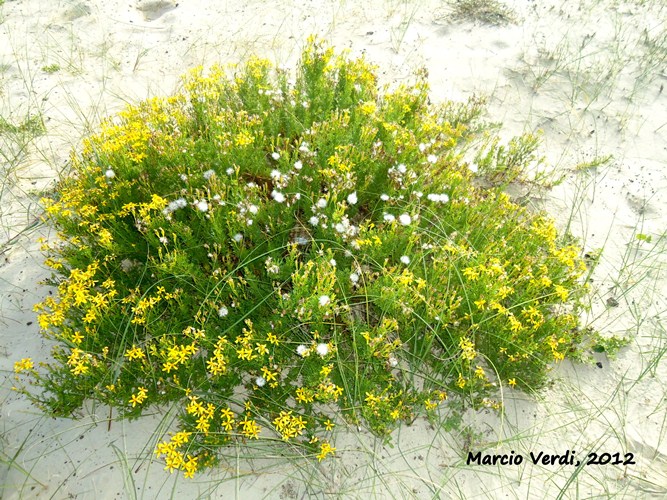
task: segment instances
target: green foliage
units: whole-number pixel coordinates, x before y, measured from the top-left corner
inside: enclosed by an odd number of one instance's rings
[[[196,69],[185,78],[182,94],[148,100],[107,121],[72,159],[74,175],[61,181],[56,196],[44,200],[47,216],[59,230],[61,242],[51,245],[46,263],[56,271],[57,294],[36,306],[43,334],[57,343],[52,362],[38,371],[28,357],[16,363],[16,371],[28,373],[44,392],[27,394],[52,415],[72,415],[89,397],[118,409],[124,417],[139,417],[150,405],[181,405],[181,430],[156,448],[170,470],[182,470],[187,476],[216,462],[218,448],[237,439],[272,438],[299,445],[320,459],[336,451],[330,442],[333,423],[363,424],[386,436],[400,423],[445,407],[455,422],[462,407],[502,407],[497,398],[499,384],[534,391],[543,386],[551,365],[579,351],[578,315],[586,289],[580,278],[586,269],[575,241],[559,236],[550,218],[513,203],[500,186],[480,188],[473,166],[462,161],[462,152],[480,129],[481,104],[430,106],[425,78],[391,91],[379,89],[372,68],[362,60],[350,60],[312,40],[303,54],[295,79],[257,58],[234,70]],[[480,157],[485,169],[520,170],[532,157],[535,141],[527,135]]]
[[[52,74],[57,72],[61,69],[59,65],[54,63],[54,64],[47,65],[42,67],[42,71],[47,72],[45,73]]]
[[[15,124],[0,116],[0,134],[12,136],[23,136],[36,137],[45,133],[45,127],[42,118],[39,116],[29,116],[19,124]]]
[[[502,3],[497,0],[455,0],[452,2],[453,12],[452,16],[455,20],[474,21],[492,25],[500,25],[512,23],[516,21],[516,14],[513,9]]]

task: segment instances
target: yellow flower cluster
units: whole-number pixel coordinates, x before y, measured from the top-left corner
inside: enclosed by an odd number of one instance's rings
[[[225,429],[225,431],[230,432],[233,430],[235,423],[235,416],[233,412],[228,407],[220,410],[221,418],[221,427]]]
[[[145,325],[147,320],[146,314],[159,303],[164,300],[169,300],[177,298],[180,294],[180,290],[173,293],[165,291],[164,287],[158,286],[156,295],[152,296],[145,296],[140,299],[135,306],[133,306],[131,310],[133,317],[130,323],[134,324]]]
[[[303,387],[296,388],[296,401],[300,403],[304,403],[305,404],[314,402],[314,393],[311,389]]]
[[[162,371],[169,373],[173,370],[177,369],[179,365],[185,364],[198,350],[194,341],[190,345],[174,345],[169,348],[166,353],[166,359],[162,366]]]
[[[569,293],[568,291],[564,286],[560,285],[556,285],[554,288],[554,292],[559,298],[562,302],[564,302],[568,299]]]
[[[530,324],[533,330],[539,328],[544,322],[544,315],[534,306],[532,305],[528,307],[521,310],[521,314],[526,321]]]
[[[318,461],[322,461],[324,459],[330,454],[334,454],[336,450],[336,448],[331,446],[329,442],[325,441],[321,443],[320,447],[320,451],[318,455],[317,456]]]
[[[297,436],[301,435],[306,426],[306,422],[301,415],[297,416],[293,416],[291,409],[290,411],[281,411],[279,415],[273,420],[273,424],[276,430],[280,433],[283,440],[286,441]]]
[[[149,139],[151,135],[151,131],[147,125],[143,120],[135,118],[138,111],[136,107],[130,107],[123,113],[125,119],[122,124],[117,125],[110,119],[105,120],[101,126],[101,133],[84,141],[84,154],[88,154],[100,152],[106,155],[113,155],[114,153],[121,152],[133,161],[138,162],[145,158]]]
[[[208,435],[211,422],[214,417],[216,408],[214,404],[210,403],[203,404],[199,402],[198,398],[195,396],[189,396],[190,402],[186,408],[186,412],[190,415],[197,416],[196,424],[197,422],[196,429],[206,435]]]
[[[398,330],[398,322],[394,319],[388,318],[384,318],[380,325],[375,329],[373,337],[370,332],[366,331],[361,334],[366,341],[373,356],[383,359],[388,359],[393,352],[401,346],[401,341],[397,334]],[[391,336],[396,337],[392,341]]]
[[[259,354],[255,354],[255,346],[251,343],[253,342],[255,333],[252,321],[247,318],[245,322],[246,326],[242,331],[242,335],[236,337],[235,342],[239,347],[236,348],[236,353],[239,359],[250,361],[256,359]],[[260,347],[259,352],[263,351]]]
[[[328,402],[332,401],[336,402],[343,393],[343,387],[338,386],[328,379],[326,379],[318,384],[317,391],[315,396],[318,401],[324,402]]]
[[[171,473],[175,470],[182,469],[186,478],[193,478],[198,466],[198,457],[194,457],[190,455],[184,456],[178,449],[189,442],[191,432],[179,432],[171,437],[170,442],[162,442],[157,445],[155,453],[159,459],[163,454],[165,457],[166,465],[164,469]]]
[[[19,361],[14,362],[14,370],[16,374],[20,373],[24,371],[32,370],[34,369],[34,365],[31,358],[24,358]]]
[[[549,345],[552,351],[552,354],[555,360],[560,361],[564,359],[565,355],[558,350],[560,345],[564,344],[567,341],[563,338],[556,338],[554,334],[546,339],[547,344]]]
[[[470,281],[477,281],[482,276],[495,278],[506,279],[507,275],[503,263],[497,258],[492,256],[486,264],[482,264],[472,267],[467,267],[463,269],[463,275]]]
[[[110,301],[117,295],[113,280],[107,280],[101,286],[108,291],[100,291],[95,288],[97,281],[93,279],[99,268],[99,264],[96,260],[84,270],[78,269],[72,269],[68,278],[58,285],[59,302],[52,297],[48,297],[42,302],[35,305],[33,310],[40,313],[38,319],[41,329],[47,331],[53,327],[58,328],[63,326],[67,312],[73,308],[79,308],[86,311],[84,318],[84,323],[91,323],[98,317],[100,312],[108,308]],[[45,312],[48,308],[51,312]]]
[[[138,220],[142,220],[146,224],[151,221],[151,212],[158,212],[163,210],[167,205],[167,200],[154,193],[151,196],[151,201],[146,203],[137,203],[131,202],[124,205],[121,209],[118,214],[121,218],[131,214]]]
[[[239,426],[241,430],[241,434],[249,438],[254,439],[258,439],[259,434],[261,430],[260,426],[256,422],[256,421],[248,417],[248,415],[245,415],[243,420],[239,422]]]
[[[138,404],[142,404],[147,398],[147,389],[143,387],[137,387],[138,391],[136,394],[132,394],[130,399],[129,401],[132,405],[132,407],[134,407]]]
[[[71,367],[70,370],[72,374],[77,375],[82,375],[88,373],[91,364],[92,356],[78,348],[72,348],[70,356],[68,358],[67,364]]]
[[[123,355],[129,359],[129,360],[133,360],[137,359],[138,360],[145,359],[145,355],[144,351],[140,348],[133,344],[131,349],[126,350],[125,355]]]
[[[461,358],[467,361],[472,361],[477,356],[477,352],[474,344],[470,339],[466,337],[462,337],[459,341],[459,346],[461,349]]]
[[[391,385],[383,390],[380,394],[376,394],[373,392],[366,392],[364,401],[366,404],[366,408],[373,416],[382,416],[389,413],[393,420],[397,420],[403,411],[402,391],[394,392],[390,392]]]
[[[483,367],[478,365],[477,367],[476,365],[475,373],[474,371],[476,377],[482,380],[486,380],[487,378],[486,374],[483,368]]]
[[[458,377],[456,384],[459,388],[463,389],[466,385],[467,382],[465,378],[459,372]]]
[[[212,375],[217,375],[224,374],[227,369],[227,362],[224,355],[225,348],[229,343],[227,339],[223,337],[219,337],[215,345],[215,348],[211,357],[206,362],[208,370]]]

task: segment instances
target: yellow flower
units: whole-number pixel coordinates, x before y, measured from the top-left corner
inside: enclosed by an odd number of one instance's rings
[[[505,298],[515,290],[511,287],[506,285],[502,285],[498,291],[498,296],[501,300]]]
[[[336,448],[331,446],[328,442],[323,442],[320,446],[320,452],[317,456],[318,461],[322,461],[327,455],[332,454],[336,451]]]
[[[277,431],[281,433],[282,439],[286,441],[291,438],[299,436],[306,427],[306,423],[302,416],[294,417],[291,410],[289,411],[281,411],[279,415],[272,421]]]
[[[277,379],[278,372],[271,372],[269,368],[266,367],[262,367],[261,371],[263,376],[267,382],[276,381]]]
[[[481,366],[477,366],[475,371],[475,375],[480,379],[485,379],[486,377],[486,375],[483,368]]]
[[[279,344],[279,340],[277,336],[271,332],[267,334],[267,341],[272,344],[274,345],[278,345]]]
[[[86,323],[93,323],[97,317],[97,313],[94,307],[88,310],[83,320]]]
[[[241,147],[249,145],[253,143],[254,142],[254,138],[251,134],[244,130],[242,131],[236,135],[235,140],[236,145]]]
[[[210,420],[207,415],[201,415],[197,420],[197,422],[196,429],[206,435],[208,435],[209,430],[210,426]]]
[[[508,385],[513,388],[516,386],[516,379],[514,378],[512,378],[508,380]]]
[[[313,392],[306,388],[300,387],[296,389],[296,401],[302,403],[310,403],[314,401],[314,397]]]
[[[359,109],[362,113],[366,115],[370,115],[374,113],[376,110],[376,105],[373,101],[370,101],[362,103]]]
[[[484,310],[485,308],[486,300],[484,299],[480,299],[474,302],[474,303],[479,310]]]
[[[78,375],[85,374],[89,371],[89,366],[85,364],[86,363],[82,360],[78,362],[77,362],[71,370],[71,371],[74,375]]]
[[[113,239],[112,235],[108,229],[104,228],[102,228],[99,232],[98,234],[100,239],[99,240],[101,245],[106,247],[110,246],[113,240]]]
[[[547,287],[551,285],[552,283],[551,279],[547,276],[545,275],[540,278],[540,283],[543,287]]]
[[[216,355],[213,357],[208,359],[206,363],[209,371],[213,375],[217,375],[225,373],[227,368],[226,363],[222,356],[216,352]]]
[[[460,373],[459,375],[456,384],[459,388],[464,388],[466,384],[466,380]]]
[[[17,374],[27,370],[31,370],[34,369],[34,365],[31,359],[32,358],[24,358],[14,363],[14,370]]]
[[[180,446],[185,443],[189,442],[189,437],[191,434],[191,432],[182,431],[177,433],[171,438],[171,442],[175,444],[176,446]]]
[[[334,428],[335,424],[328,419],[324,422],[324,425],[327,431],[331,431]]]
[[[228,432],[232,431],[235,423],[234,414],[229,408],[225,408],[220,411],[222,419],[221,422],[221,426]]]
[[[569,295],[569,293],[567,289],[561,285],[556,285],[554,288],[556,294],[562,302],[566,301]]]
[[[509,313],[508,318],[508,319],[510,323],[510,330],[515,333],[519,331],[523,328],[523,325],[516,318],[513,314]]]
[[[147,397],[147,389],[146,389],[142,387],[138,387],[138,393],[136,394],[132,394],[131,398],[129,401],[132,405],[132,407],[134,407],[138,404],[142,404],[145,400]]]
[[[183,465],[184,461],[182,454],[179,452],[174,450],[166,455],[166,465],[164,469],[169,470],[170,474],[173,470],[178,469]]]
[[[131,349],[127,350],[124,356],[130,359],[131,360],[138,359],[142,359],[146,356],[145,355],[142,349],[138,348],[137,346],[133,344]]]
[[[253,419],[249,419],[248,416],[245,416],[243,421],[239,422],[239,427],[241,427],[241,433],[245,436],[252,439],[252,438],[257,439],[261,429],[257,423]]]
[[[474,359],[477,355],[474,344],[470,339],[463,337],[459,340],[459,345],[462,351],[461,356],[462,359],[470,361]]]
[[[468,267],[463,270],[463,275],[470,281],[476,281],[479,277],[479,272],[474,268]]]
[[[257,357],[253,355],[253,349],[249,346],[244,346],[240,349],[237,349],[237,354],[239,358],[240,359],[247,360],[251,360],[256,358]]]
[[[198,457],[192,457],[191,455],[187,455],[188,460],[182,464],[184,471],[184,478],[193,478],[194,474],[197,470],[197,463]]]

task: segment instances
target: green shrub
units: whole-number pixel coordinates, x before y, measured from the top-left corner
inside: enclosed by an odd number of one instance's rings
[[[51,245],[47,262],[56,272],[57,293],[36,306],[43,334],[56,342],[51,362],[38,371],[29,357],[16,363],[16,371],[28,373],[43,392],[24,391],[52,415],[71,415],[91,398],[119,410],[122,416],[138,417],[152,405],[181,406],[179,431],[157,447],[169,470],[182,470],[187,477],[216,462],[218,449],[236,439],[266,438],[298,444],[320,460],[335,451],[330,435],[334,423],[365,424],[381,436],[418,415],[469,407],[500,407],[499,385],[532,390],[542,388],[551,365],[579,351],[578,313],[585,290],[580,278],[585,270],[578,245],[558,235],[550,218],[519,206],[491,182],[479,182],[488,168],[495,179],[500,171],[526,168],[535,138],[516,138],[499,154],[485,154],[479,168],[462,160],[462,151],[479,129],[480,104],[429,106],[427,84],[421,76],[414,85],[379,91],[373,69],[362,60],[350,60],[312,40],[302,55],[294,83],[287,72],[256,58],[229,75],[221,68],[195,70],[184,79],[184,91],[169,98],[148,100],[107,121],[72,159],[73,175],[62,180],[54,197],[44,200],[47,217],[59,229],[61,242]]]

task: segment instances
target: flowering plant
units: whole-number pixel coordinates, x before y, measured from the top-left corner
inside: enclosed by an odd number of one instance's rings
[[[559,236],[551,219],[514,203],[497,182],[479,182],[512,171],[512,179],[534,159],[535,138],[528,136],[479,155],[475,164],[463,160],[463,150],[478,132],[481,103],[430,105],[424,74],[411,86],[379,90],[373,68],[362,60],[349,60],[313,39],[304,51],[294,82],[288,73],[256,58],[232,71],[194,69],[184,80],[184,91],[171,97],[150,99],[105,122],[98,134],[86,140],[82,152],[71,159],[73,174],[62,180],[54,196],[44,200],[46,216],[60,231],[60,243],[47,245],[57,293],[36,306],[43,334],[56,342],[52,360],[39,372],[29,358],[16,363],[16,371],[30,374],[45,391],[31,398],[54,415],[72,415],[89,397],[115,408],[124,416],[139,417],[150,405],[180,404],[180,429],[156,447],[168,470],[180,470],[188,477],[217,461],[216,450],[236,439],[272,438],[302,445],[320,460],[335,452],[330,436],[335,423],[365,424],[382,436],[421,413],[431,414],[449,398],[447,412],[463,405],[500,407],[497,388],[540,389],[552,364],[579,352],[584,332],[577,326],[586,268],[574,240]]]

